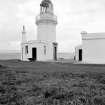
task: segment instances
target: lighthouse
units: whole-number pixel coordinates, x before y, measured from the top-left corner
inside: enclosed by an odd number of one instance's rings
[[[42,2],[40,4],[40,11],[39,15],[36,16],[35,24],[37,25],[37,40],[34,40],[26,41],[26,36],[25,36],[26,34],[25,27],[23,27],[22,37],[22,41],[21,45],[22,51],[21,57],[23,61],[42,61],[57,60],[57,51],[58,43],[56,41],[56,30],[57,20],[57,16],[54,15],[54,10],[53,3],[49,0],[42,0]]]
[[[57,18],[54,14],[53,9],[53,5],[51,1],[49,0],[43,0],[40,5],[40,16],[39,14],[36,18],[37,32],[37,40],[41,40],[49,42],[56,42],[56,32]]]

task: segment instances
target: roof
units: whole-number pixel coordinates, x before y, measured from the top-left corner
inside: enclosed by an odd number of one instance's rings
[[[36,44],[34,43],[41,44],[48,44],[48,42],[35,40],[31,40],[23,43],[24,44]]]
[[[80,34],[82,35],[82,40],[92,40],[95,39],[93,40],[100,39],[105,39],[105,32],[101,33],[84,33]]]

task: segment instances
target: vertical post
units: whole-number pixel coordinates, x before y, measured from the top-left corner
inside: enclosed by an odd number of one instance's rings
[[[25,26],[23,26],[22,37],[22,43],[26,42],[26,33]]]
[[[26,33],[25,26],[23,26],[22,34],[22,38],[21,47],[21,60],[24,60],[24,50],[23,52],[24,48],[23,50],[23,44],[27,41],[26,38]]]
[[[56,62],[57,60],[57,48],[58,44],[57,43],[53,43],[53,58]]]
[[[22,61],[23,59],[23,46],[22,48]]]

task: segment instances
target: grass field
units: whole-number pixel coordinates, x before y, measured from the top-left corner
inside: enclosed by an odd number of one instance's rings
[[[0,105],[105,105],[105,65],[90,65],[66,63],[54,62],[22,62],[18,60],[10,60],[6,61],[0,61]]]

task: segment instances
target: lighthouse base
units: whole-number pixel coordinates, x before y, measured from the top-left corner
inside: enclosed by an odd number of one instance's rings
[[[22,48],[21,52],[22,50],[21,55],[21,60],[24,61],[46,61],[53,60],[57,60],[57,43],[53,42],[55,43],[50,43],[46,42],[42,41],[44,42],[40,41],[31,41],[23,43],[22,44],[21,50]]]

